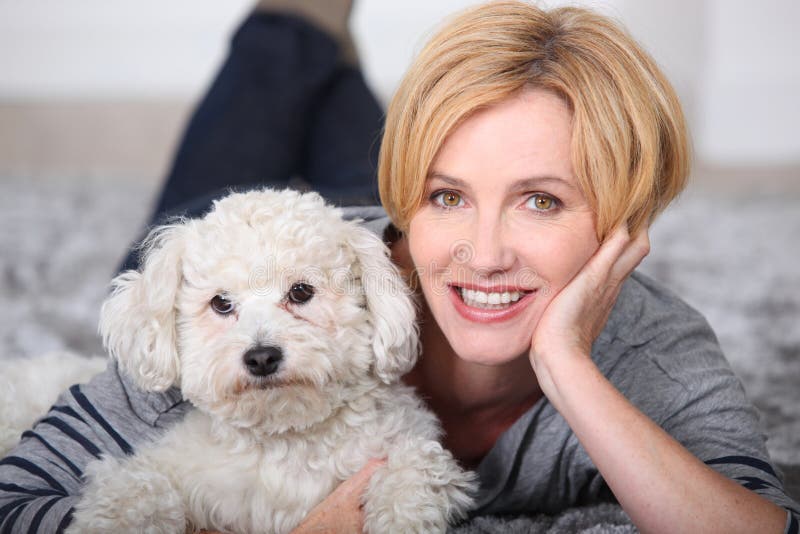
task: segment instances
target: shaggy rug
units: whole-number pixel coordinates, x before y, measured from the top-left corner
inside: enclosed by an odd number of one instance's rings
[[[666,284],[707,316],[734,368],[742,378],[751,399],[761,411],[770,453],[785,475],[787,490],[798,500],[800,494],[800,276],[796,263],[800,242],[800,192],[762,192],[692,188],[651,228],[652,252],[640,269]],[[131,181],[36,181],[8,178],[0,182],[0,292],[4,306],[0,307],[0,360],[66,350],[81,354],[102,354],[102,348],[96,333],[98,311],[109,281],[129,242],[138,234],[147,214],[152,187]],[[463,534],[491,532],[634,532],[626,515],[617,507],[606,505],[568,511],[558,517],[477,519],[457,530]]]

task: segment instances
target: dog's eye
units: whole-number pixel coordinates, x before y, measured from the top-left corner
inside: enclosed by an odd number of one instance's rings
[[[213,310],[217,313],[221,315],[226,315],[234,311],[235,306],[233,302],[227,298],[221,295],[216,295],[211,299],[210,304]]]
[[[305,283],[294,283],[287,294],[289,300],[295,303],[301,304],[306,302],[312,298],[314,294],[314,287]]]

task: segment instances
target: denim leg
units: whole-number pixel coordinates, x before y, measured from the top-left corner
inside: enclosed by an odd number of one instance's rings
[[[209,209],[212,200],[232,189],[242,190],[266,186],[286,187],[292,177],[301,176],[330,200],[340,203],[363,203],[377,198],[370,150],[381,120],[381,111],[357,69],[340,65],[337,44],[333,39],[304,20],[290,15],[255,12],[244,21],[233,37],[229,55],[207,93],[198,105],[187,127],[149,222],[157,225],[170,215],[199,216]],[[120,269],[137,268],[139,256],[132,249]]]
[[[188,125],[154,212],[154,219],[158,220],[164,214],[179,211],[181,206],[193,199],[224,190],[229,187],[256,187],[264,183],[285,184],[295,174],[299,172],[304,141],[308,130],[311,111],[328,85],[337,68],[337,46],[331,38],[297,17],[256,12],[247,18],[233,37],[229,55],[206,95],[196,109]]]
[[[314,114],[305,148],[306,150],[301,175],[309,182],[311,187],[333,202],[342,205],[375,205],[379,203],[376,173],[384,115],[382,108],[366,84],[360,70],[352,67],[342,67],[334,77],[330,88],[321,100]]]

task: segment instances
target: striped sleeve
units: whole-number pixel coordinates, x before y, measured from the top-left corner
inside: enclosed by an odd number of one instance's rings
[[[179,403],[179,395],[174,392],[156,395],[142,392],[120,377],[116,365],[112,362],[107,370],[85,385],[75,385],[61,395],[49,412],[30,429],[24,432],[19,443],[0,463],[0,534],[23,532],[61,533],[68,525],[81,488],[85,466],[91,461],[106,455],[121,457],[133,453],[136,445],[144,440],[155,438],[164,431],[158,423],[161,415]]]
[[[787,520],[784,532],[788,534],[800,534],[800,506],[786,495],[782,483],[782,477],[770,463],[760,458],[752,456],[725,456],[704,461],[709,466],[738,482],[744,487],[761,495],[787,510]]]

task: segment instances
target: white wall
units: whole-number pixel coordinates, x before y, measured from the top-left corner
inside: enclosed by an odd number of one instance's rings
[[[707,0],[707,24],[705,44],[706,66],[699,80],[699,114],[694,126],[697,149],[707,160],[714,161],[800,163],[800,102],[800,33],[797,28],[800,17],[800,2],[793,0],[769,0],[758,2],[739,0]]]
[[[251,2],[244,0],[0,0],[0,99],[102,99],[185,97],[200,91],[225,52],[227,34],[248,9]]]
[[[193,98],[201,93],[225,52],[230,32],[251,6],[250,0],[0,0],[0,101],[40,99],[112,100],[138,98]],[[795,101],[800,91],[800,38],[794,26],[800,18],[800,2],[793,0],[766,0],[758,3],[741,0],[610,0],[584,2],[622,20],[664,68],[681,95],[689,117],[699,160],[716,164],[759,165],[800,163],[800,136],[794,133],[800,121],[800,107]],[[444,15],[476,2],[468,0],[358,0],[351,22],[369,81],[383,98],[390,94],[412,56]],[[547,5],[567,3],[552,0]]]

